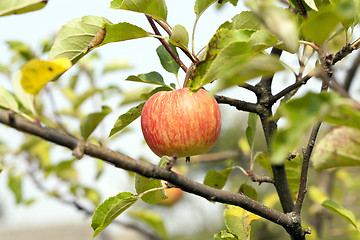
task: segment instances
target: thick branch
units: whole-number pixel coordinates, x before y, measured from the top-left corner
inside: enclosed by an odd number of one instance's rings
[[[240,194],[212,188],[192,180],[186,177],[147,162],[135,160],[129,157],[102,146],[97,146],[86,141],[83,146],[85,154],[102,160],[115,166],[130,171],[132,171],[149,178],[163,179],[175,185],[185,191],[202,197],[208,200],[238,206],[247,210],[284,227],[289,232],[293,231],[294,225],[294,220],[287,215],[264,205],[245,196]],[[27,121],[11,112],[0,109],[0,122],[20,131],[37,136],[46,140],[73,150],[78,146],[81,140],[73,136],[61,133],[52,128],[42,126],[38,124]]]
[[[277,129],[277,125],[275,120],[273,119],[272,108],[274,102],[272,102],[273,96],[271,92],[272,82],[274,75],[266,77],[263,77],[260,82],[256,85],[259,89],[259,93],[257,96],[258,100],[258,104],[262,106],[262,109],[258,113],[260,117],[262,124],[265,137],[269,152],[270,152],[271,140],[273,135]],[[274,177],[274,184],[278,194],[284,212],[287,213],[292,212],[294,205],[288,183],[284,164],[281,165],[272,165],[272,169]],[[276,48],[272,48],[271,54],[275,56],[280,57],[282,51]]]

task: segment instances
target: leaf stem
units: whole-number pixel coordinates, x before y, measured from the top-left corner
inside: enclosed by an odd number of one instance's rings
[[[197,16],[194,23],[193,27],[192,36],[192,53],[195,57],[196,56],[195,51],[194,44],[195,36],[195,32],[196,26],[198,22],[199,18],[199,16]]]

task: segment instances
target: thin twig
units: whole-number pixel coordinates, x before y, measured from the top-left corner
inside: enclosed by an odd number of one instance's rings
[[[353,62],[351,67],[350,68],[347,72],[347,74],[343,85],[345,90],[348,91],[349,91],[350,87],[355,75],[360,64],[360,53],[359,53]]]
[[[256,94],[258,94],[259,91],[257,87],[254,86],[247,83],[243,83],[240,85],[238,86],[241,87],[253,92]]]
[[[169,53],[173,58],[179,65],[184,71],[185,72],[187,72],[187,68],[177,55],[171,48],[167,42],[162,38],[157,38],[162,44]],[[156,35],[161,36],[161,34],[157,28],[154,22],[152,17],[150,15],[146,15],[147,18]]]
[[[214,97],[219,104],[227,104],[234,107],[238,110],[249,112],[258,113],[259,111],[258,105],[253,103],[251,103],[244,101],[220,95],[215,95]]]
[[[246,175],[254,182],[258,182],[259,184],[260,186],[260,184],[265,182],[268,183],[274,183],[274,179],[272,177],[268,176],[261,176],[256,174],[253,170],[250,170],[246,172]]]
[[[188,58],[194,63],[196,63],[200,60],[195,56],[193,55],[188,51],[187,50],[180,47],[179,47],[186,56],[188,56]],[[152,18],[154,20],[166,31],[170,38],[172,34],[172,33],[169,27],[167,26],[169,25],[163,24],[165,23],[161,21],[156,19]]]
[[[304,77],[299,81],[297,81],[293,84],[287,87],[272,97],[270,101],[271,103],[275,103],[276,102],[281,98],[285,96],[292,91],[297,89],[301,87],[302,85],[306,84],[309,79],[312,78],[312,75],[307,75]]]
[[[321,125],[321,122],[316,124],[313,128],[311,133],[310,136],[307,147],[303,154],[303,160],[300,179],[300,184],[297,198],[295,203],[294,210],[295,213],[300,215],[301,210],[305,195],[307,191],[306,189],[306,185],[308,176],[308,169],[309,167],[311,154],[314,147],[316,138]]]
[[[301,173],[300,178],[300,183],[298,193],[293,212],[297,215],[300,216],[302,205],[307,191],[306,186],[307,181],[308,177],[308,170],[310,162],[311,153],[315,145],[315,142],[322,122],[317,122],[314,126],[311,132],[307,146],[307,147],[303,154],[303,160]],[[332,65],[333,61],[332,55],[325,54],[324,56],[321,56],[321,60],[323,71],[319,75],[322,79],[321,92],[325,92],[328,88],[330,83],[333,79],[333,74]]]

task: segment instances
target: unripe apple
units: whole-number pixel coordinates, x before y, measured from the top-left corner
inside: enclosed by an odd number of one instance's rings
[[[201,89],[196,92],[192,92],[189,88],[182,88],[174,91],[167,91],[159,92],[148,99],[143,108],[141,116],[141,124],[142,130],[145,140],[152,151],[161,158],[163,155],[172,156],[176,153],[178,157],[187,157],[208,152],[214,145],[219,137],[221,126],[221,115],[219,107],[215,99],[211,96],[205,90]]]
[[[161,205],[170,206],[171,206],[177,202],[181,199],[183,195],[183,191],[179,188],[175,188],[169,188],[165,189],[165,192],[167,196],[167,198],[160,202]],[[178,169],[174,168],[172,168],[172,171],[182,175],[182,174]],[[161,180],[161,182],[162,186],[166,186],[167,181]]]

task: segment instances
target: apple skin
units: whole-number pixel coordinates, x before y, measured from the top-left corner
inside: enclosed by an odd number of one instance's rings
[[[206,92],[205,90],[201,89],[196,92],[192,92],[189,88],[182,88],[174,91],[166,91],[158,92],[148,99],[143,108],[141,116],[141,127],[146,142],[152,151],[159,157],[165,156],[172,156],[176,153],[178,157],[188,157],[205,153],[209,151],[215,144],[219,136],[221,128],[221,115],[219,107],[215,99]]]
[[[171,206],[178,202],[182,197],[183,195],[183,191],[179,188],[169,188],[165,189],[166,196],[168,197],[159,203],[160,204],[166,206]],[[177,169],[175,168],[172,168],[172,172],[173,171],[181,175],[183,174]],[[161,182],[162,186],[166,186],[167,181],[161,180]]]

